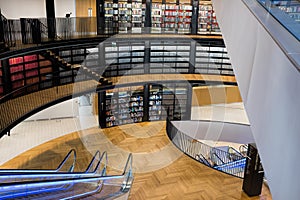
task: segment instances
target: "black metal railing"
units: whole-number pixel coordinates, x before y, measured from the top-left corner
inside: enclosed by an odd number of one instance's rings
[[[186,154],[196,160],[206,165],[215,169],[223,172],[240,178],[244,178],[244,172],[245,168],[246,160],[240,153],[234,152],[225,151],[217,147],[212,147],[197,140],[185,134],[179,130],[174,126],[169,118],[167,118],[167,128],[166,126],[168,136],[174,145]]]
[[[4,46],[3,47],[5,48],[1,50],[5,51],[8,50],[9,47],[13,47],[16,46],[16,40],[14,32],[15,28],[14,25],[13,20],[9,20],[4,16],[1,13],[1,25],[0,23],[1,28],[0,28],[2,33],[0,34],[2,35],[0,39],[1,40],[0,42],[3,42]]]
[[[46,80],[40,81],[36,83],[24,86],[11,92],[0,98],[0,111],[1,115],[0,126],[0,137],[5,134],[9,134],[10,129],[20,122],[26,118],[42,109],[46,108],[56,102],[62,101],[73,96],[90,91],[90,92],[95,90],[95,84],[91,84],[89,81],[90,79],[83,74],[78,74],[77,69],[72,69],[70,70],[61,70],[58,77],[54,76],[50,74]],[[76,86],[73,85],[76,81]]]

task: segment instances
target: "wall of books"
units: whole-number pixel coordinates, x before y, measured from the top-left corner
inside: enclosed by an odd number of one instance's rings
[[[106,91],[106,95],[104,100],[105,102],[105,121],[106,127],[108,127],[125,124],[132,123],[141,122],[143,121],[144,109],[143,103],[144,95],[144,91],[143,86],[131,86],[133,87],[128,87],[115,89]]]
[[[150,6],[151,32],[168,32],[187,33],[191,33],[192,13],[193,10],[192,1],[186,0],[154,0],[147,6]],[[106,23],[111,24],[106,26],[107,32],[113,31],[116,33],[122,33],[130,31],[135,32],[141,32],[143,26],[144,27],[146,16],[146,3],[141,0],[109,0],[104,2]],[[204,1],[199,1],[199,13],[196,13],[198,20],[198,34],[220,34],[220,31],[212,5],[211,0],[206,0]]]
[[[169,116],[176,116],[177,119],[186,118],[190,118],[190,104],[191,98],[188,98],[188,94],[191,92],[188,86],[188,83],[163,83],[159,84],[149,84],[138,86],[123,87],[110,90],[107,90],[103,95],[98,97],[100,100],[99,105],[104,105],[99,107],[99,112],[104,116],[99,116],[99,120],[100,126],[109,127],[125,124],[142,122],[143,121],[150,121],[165,120],[169,113]]]
[[[215,34],[221,34],[219,26],[217,22],[216,15],[213,9],[212,2],[210,1],[199,1],[199,5],[198,24],[198,34],[206,34],[210,33]]]
[[[233,75],[235,75],[234,74],[227,51],[226,47],[216,46],[204,46],[199,44],[198,43],[196,47],[195,66],[195,73],[212,74]]]
[[[38,54],[30,54],[32,55],[28,55],[11,58],[8,60],[9,68],[10,81],[11,89],[14,90],[18,88],[22,87],[26,85],[31,85],[47,79],[52,72],[52,65],[50,61],[45,59],[44,57]]]
[[[116,31],[122,33],[129,31],[129,30],[134,31],[141,31],[141,27],[145,26],[144,25],[145,17],[144,19],[145,13],[145,4],[142,3],[142,0],[116,0],[112,1],[105,1],[104,5],[106,22],[111,22],[112,24],[113,30],[106,30],[109,31]],[[108,28],[110,28],[109,25]]]
[[[192,12],[192,7],[189,1],[185,1],[177,2],[173,0],[167,0],[167,1],[163,3],[160,1],[152,1],[152,9],[151,13],[152,27],[152,31],[155,32],[161,32],[162,30],[165,32],[175,32],[190,33],[191,22]]]
[[[129,75],[136,74],[144,74],[144,67],[145,45],[144,41],[139,42],[137,41],[127,42],[129,41],[119,41],[117,42],[109,42],[104,44],[105,60],[105,65],[106,67],[104,75],[108,77],[115,76]]]

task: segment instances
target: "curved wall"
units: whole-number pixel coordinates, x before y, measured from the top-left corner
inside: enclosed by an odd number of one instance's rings
[[[195,139],[202,140],[209,140],[218,141],[231,142],[235,143],[244,144],[253,143],[254,141],[251,130],[250,126],[245,124],[232,123],[228,122],[214,121],[206,121],[200,120],[198,121],[172,121],[173,125],[179,130],[185,134]]]
[[[291,61],[282,50],[282,45],[275,41],[273,37],[283,38],[293,46],[300,46],[296,39],[286,37],[287,31],[280,26],[263,8],[259,7],[254,0],[247,1],[249,5],[259,13],[262,18],[260,23],[242,0],[214,0],[213,2],[223,35],[234,69],[253,133],[262,161],[267,179],[270,187],[273,199],[298,199],[300,195],[299,185],[300,173],[299,168],[300,162],[299,158],[300,136],[299,132],[300,128],[299,118],[300,108],[299,100],[300,98],[300,81],[299,72]],[[262,24],[267,24],[273,29],[277,28],[276,35],[270,35],[269,30],[267,31]],[[295,48],[296,51],[288,52],[300,58],[300,48]]]

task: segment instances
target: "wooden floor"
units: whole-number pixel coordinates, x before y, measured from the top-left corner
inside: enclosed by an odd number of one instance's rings
[[[163,199],[179,200],[194,199],[203,199],[211,200],[215,199],[224,200],[241,199],[255,199],[268,200],[272,199],[269,191],[267,187],[263,185],[262,196],[249,198],[242,190],[242,179],[236,178],[222,173],[207,167],[203,165],[183,154],[170,142],[165,133],[165,122],[145,122],[136,124],[126,125],[105,129],[93,128],[79,132],[71,133],[43,144],[25,152],[1,166],[1,168],[13,168],[44,169],[55,168],[71,148],[77,149],[77,160],[76,171],[83,171],[87,166],[92,156],[96,150],[104,151],[108,151],[109,167],[108,174],[117,174],[121,172],[123,168],[129,153],[132,152],[134,161],[133,163],[135,176],[129,199],[139,200],[146,199],[154,200]]]

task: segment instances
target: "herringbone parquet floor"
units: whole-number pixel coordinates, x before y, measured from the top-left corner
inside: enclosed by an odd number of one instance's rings
[[[44,169],[55,168],[60,162],[68,151],[72,148],[76,149],[77,153],[77,160],[76,171],[83,171],[87,166],[92,156],[96,150],[104,151],[108,151],[109,165],[108,174],[116,174],[121,172],[127,159],[128,153],[132,152],[134,161],[133,165],[135,176],[129,199],[136,200],[154,200],[167,199],[174,200],[178,199],[183,200],[189,199],[210,200],[250,200],[255,199],[268,200],[272,199],[268,189],[264,184],[261,196],[249,198],[242,190],[242,180],[222,173],[209,168],[203,165],[183,154],[170,142],[165,132],[165,122],[147,122],[135,124],[126,125],[105,129],[93,128],[78,132],[71,133],[43,144],[23,153],[1,166],[1,168],[40,168]]]

